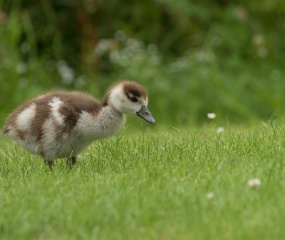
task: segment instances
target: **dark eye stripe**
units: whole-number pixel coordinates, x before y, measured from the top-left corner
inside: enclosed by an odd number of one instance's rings
[[[137,102],[138,101],[136,97],[129,97],[129,99],[133,102]]]

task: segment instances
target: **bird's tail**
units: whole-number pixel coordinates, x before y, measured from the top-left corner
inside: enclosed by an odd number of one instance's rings
[[[4,126],[2,130],[1,128],[0,135],[1,136],[8,136],[10,132],[10,129],[6,126]]]

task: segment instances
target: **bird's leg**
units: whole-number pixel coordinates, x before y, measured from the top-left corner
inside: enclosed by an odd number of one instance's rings
[[[44,160],[45,164],[47,164],[50,169],[54,168],[53,167],[53,161],[48,160]]]
[[[76,161],[76,156],[71,157],[67,158],[67,162],[66,160],[67,166],[69,166],[71,168],[75,165]]]

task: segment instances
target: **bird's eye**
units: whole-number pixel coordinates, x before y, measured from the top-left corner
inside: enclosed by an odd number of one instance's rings
[[[137,102],[138,101],[136,97],[130,97],[130,100],[133,102]]]

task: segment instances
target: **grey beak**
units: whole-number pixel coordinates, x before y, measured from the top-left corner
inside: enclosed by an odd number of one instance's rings
[[[140,110],[137,113],[137,115],[145,120],[150,123],[155,124],[156,122],[155,120],[146,106],[142,106]]]

